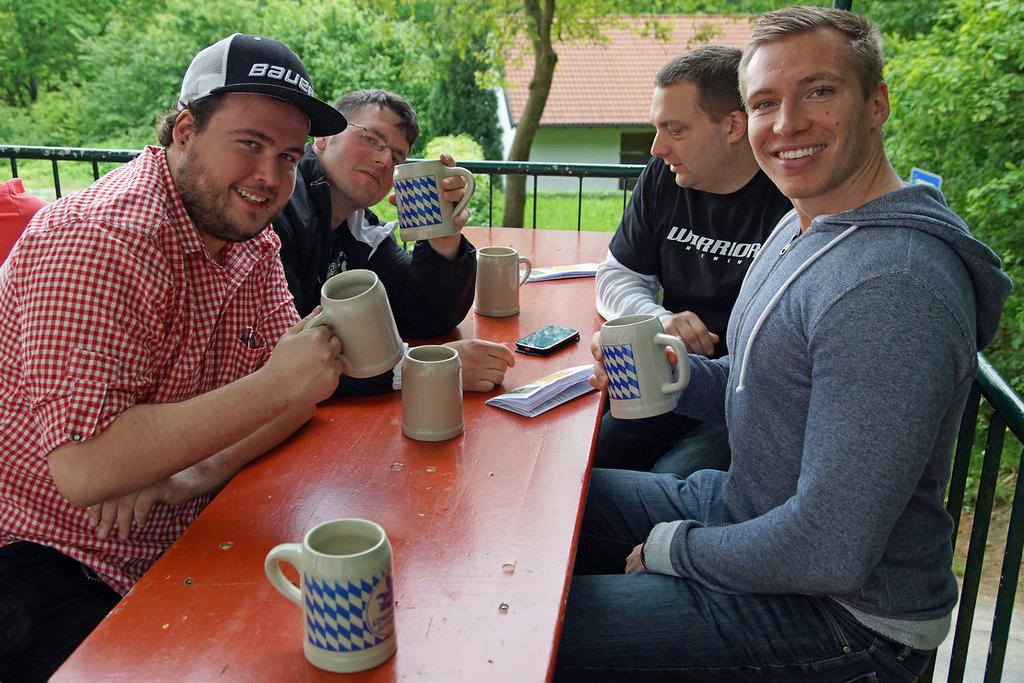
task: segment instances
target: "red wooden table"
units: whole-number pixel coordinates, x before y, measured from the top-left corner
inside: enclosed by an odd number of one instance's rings
[[[402,436],[400,393],[383,396],[329,401],[319,408],[314,419],[283,445],[243,469],[59,670],[54,680],[290,681],[341,678],[354,681],[542,681],[551,678],[587,480],[591,444],[599,412],[599,394],[595,391],[531,420],[484,404],[492,394],[465,394],[465,434],[447,442],[423,443]],[[300,541],[305,532],[322,520],[358,516],[381,523],[393,544],[398,652],[387,664],[360,674],[328,674],[309,665],[303,658],[301,610],[274,590],[263,574],[263,557],[277,543]],[[590,362],[589,338],[601,322],[594,308],[594,279],[584,278],[524,285],[519,316],[502,319],[468,315],[454,336],[487,338],[508,343],[547,323],[579,328],[582,341],[543,359],[516,354],[517,363],[506,375],[505,388],[516,387],[565,367]],[[539,266],[602,261],[610,234],[467,227],[466,233],[475,245],[512,245]]]

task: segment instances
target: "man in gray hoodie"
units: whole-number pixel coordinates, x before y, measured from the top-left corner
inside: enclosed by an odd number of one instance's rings
[[[958,590],[951,570],[950,519],[941,504],[956,430],[976,369],[976,352],[992,340],[1010,284],[995,253],[973,238],[936,189],[903,184],[885,156],[881,127],[889,115],[888,90],[882,78],[881,38],[869,23],[846,11],[806,7],[781,9],[761,16],[740,65],[740,87],[749,116],[749,138],[759,165],[793,203],[796,210],[782,219],[748,272],[727,328],[728,355],[714,360],[690,354],[691,379],[676,410],[702,420],[727,422],[733,458],[730,472],[702,471],[690,477],[596,469],[592,477],[558,658],[557,680],[632,680],[914,681],[947,633]],[[608,380],[598,362],[594,383],[603,387]]]

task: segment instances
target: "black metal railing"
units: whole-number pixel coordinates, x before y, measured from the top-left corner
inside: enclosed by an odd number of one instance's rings
[[[490,175],[524,175],[533,179],[532,192],[532,228],[537,227],[538,177],[574,177],[578,179],[577,202],[577,231],[581,230],[582,218],[583,178],[606,178],[629,179],[638,177],[644,165],[619,165],[493,161],[468,161],[459,163],[469,171]],[[494,183],[490,183],[488,202],[488,225],[492,225]],[[622,190],[622,205],[625,210],[629,190],[624,183]]]
[[[459,161],[461,166],[476,174],[485,174],[491,177],[499,175],[522,175],[532,179],[532,229],[537,227],[538,177],[572,177],[578,179],[577,200],[577,230],[581,230],[582,222],[583,182],[585,178],[604,178],[629,179],[638,177],[644,166],[638,165],[546,163],[539,162],[476,161]],[[126,150],[0,145],[0,158],[10,159],[11,176],[18,177],[18,160],[45,160],[51,163],[55,195],[58,199],[62,194],[59,162],[91,163],[93,178],[98,179],[100,175],[99,163],[126,163],[139,154],[141,150]],[[494,202],[494,182],[488,186],[488,226],[493,225]],[[622,188],[622,204],[624,210],[628,197],[629,189]],[[414,158],[408,161],[420,161]]]
[[[142,150],[124,150],[28,146],[0,145],[0,158],[9,158],[12,177],[19,177],[17,160],[48,160],[51,164],[56,198],[62,197],[59,162],[91,162],[94,181],[100,177],[99,163],[125,163],[135,158]]]
[[[1019,443],[1024,443],[1024,401],[985,358],[979,353],[979,369],[961,421],[947,497],[947,510],[954,520],[952,546],[958,545],[957,533],[969,482],[968,474],[977,428],[984,425],[985,419],[979,420],[982,397],[990,407],[981,472],[974,497],[974,511],[947,676],[948,683],[964,682],[969,645],[985,559],[987,541],[1007,429],[1011,432]],[[999,583],[985,667],[984,683],[995,683],[1001,680],[1024,546],[1024,487],[1020,475],[1024,462],[1024,447],[1016,457],[1017,467],[1008,530],[1001,563]],[[931,681],[934,668],[934,660],[919,681]]]

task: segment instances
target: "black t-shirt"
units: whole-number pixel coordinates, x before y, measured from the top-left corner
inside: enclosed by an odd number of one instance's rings
[[[725,329],[745,273],[764,240],[782,217],[793,207],[761,170],[742,188],[728,195],[717,195],[676,185],[675,176],[662,160],[654,157],[643,171],[610,246],[611,253],[623,265],[640,274],[656,276],[664,288],[663,306],[674,313],[689,310],[696,314],[721,339],[715,350],[715,357],[725,353]]]

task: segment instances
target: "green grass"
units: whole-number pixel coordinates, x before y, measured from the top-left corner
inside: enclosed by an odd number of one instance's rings
[[[611,232],[617,228],[623,212],[623,194],[618,191],[584,191],[580,229],[588,231]],[[578,197],[575,192],[539,192],[537,198],[537,208],[536,227],[544,229],[565,230],[577,230]],[[471,225],[488,225],[487,214],[487,195],[474,199],[470,220]],[[501,227],[503,220],[504,192],[495,189],[490,224]],[[395,208],[386,200],[372,208],[374,212],[385,221],[395,220]],[[529,193],[524,213],[524,227],[533,227],[533,196]]]

